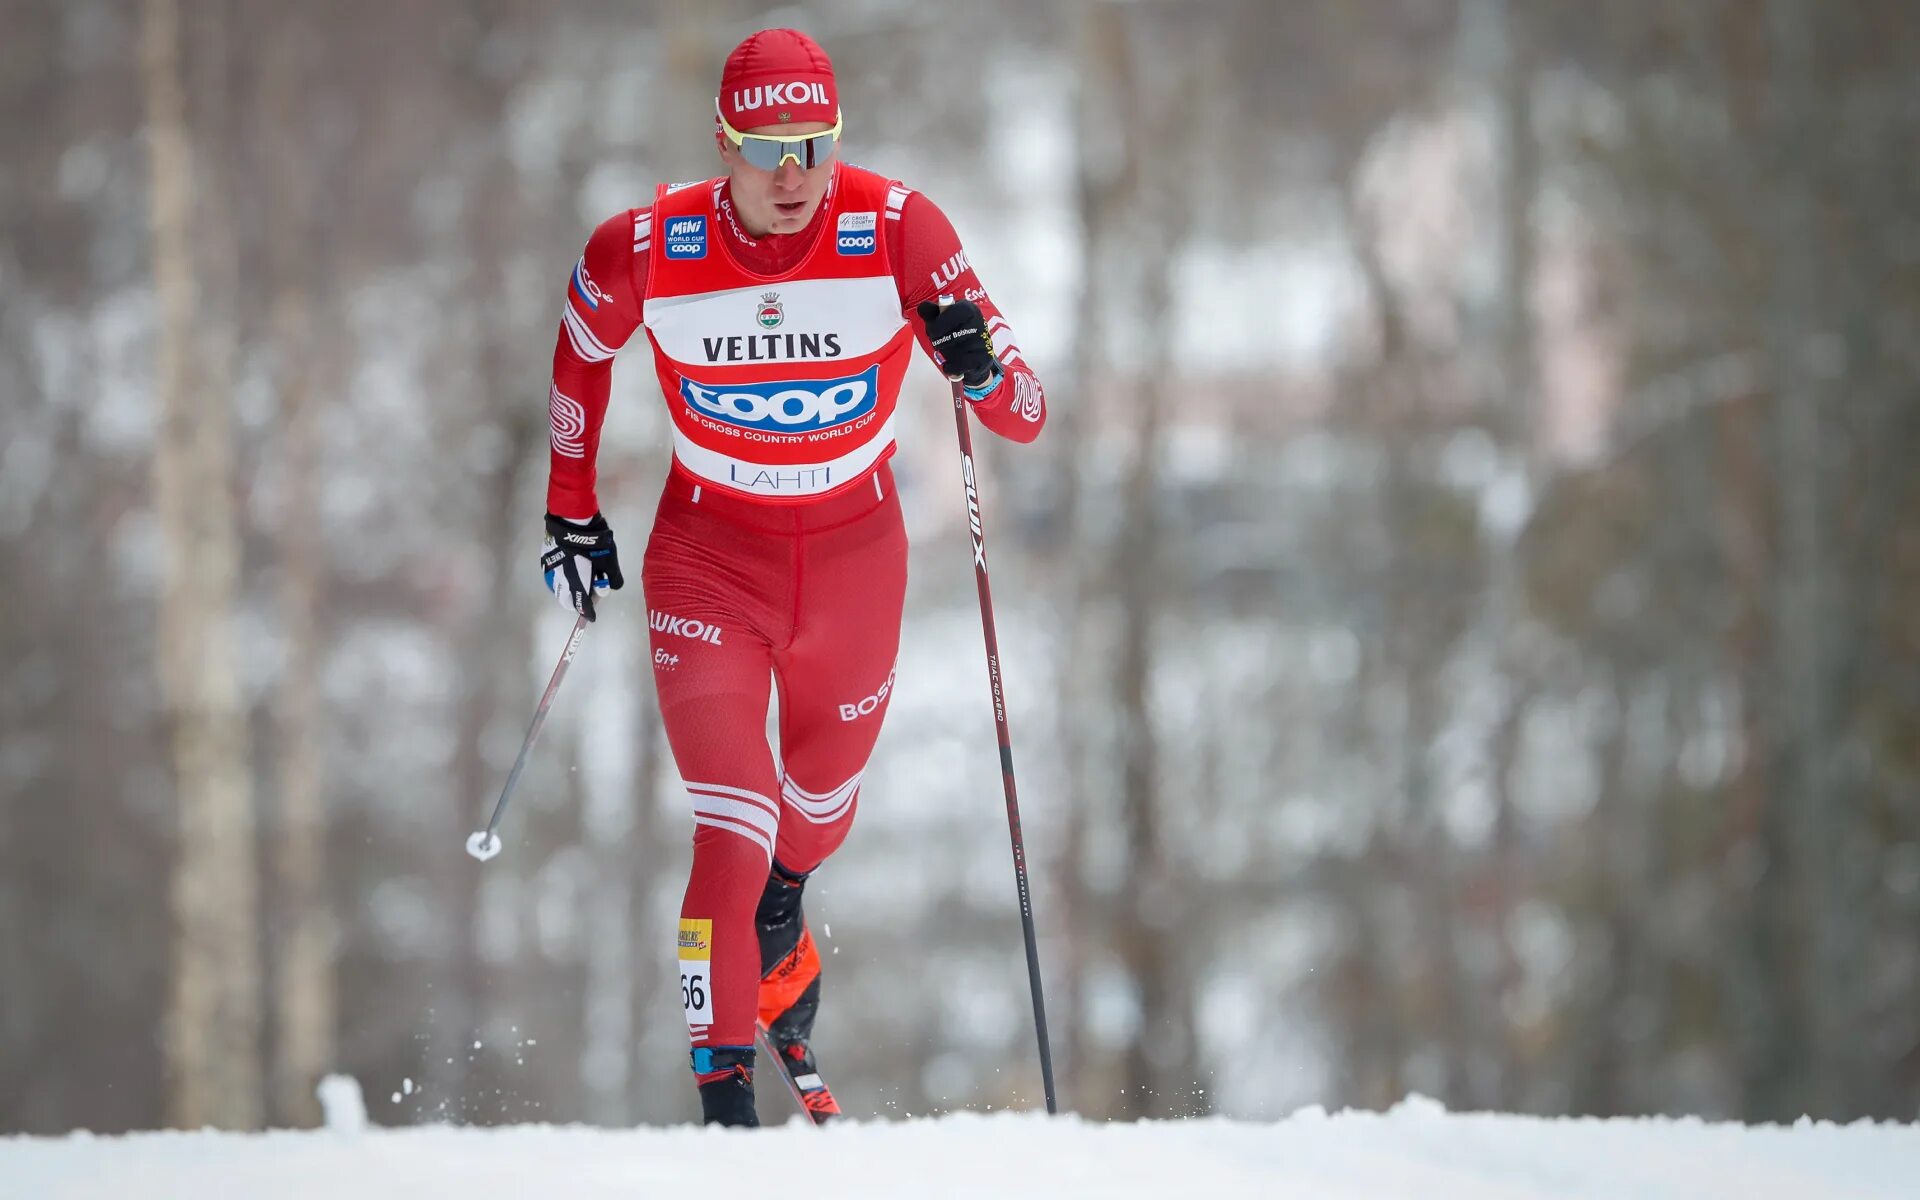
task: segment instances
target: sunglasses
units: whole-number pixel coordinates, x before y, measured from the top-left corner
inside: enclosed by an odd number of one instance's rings
[[[724,134],[750,165],[765,171],[775,171],[790,158],[806,170],[831,160],[843,127],[842,115],[836,111],[836,121],[830,130],[812,134],[786,135],[747,134],[735,129],[720,115],[716,100],[716,114]]]

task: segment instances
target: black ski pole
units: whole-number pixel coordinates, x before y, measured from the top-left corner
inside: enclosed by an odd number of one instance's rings
[[[496,830],[547,716],[559,687],[575,654],[588,623],[587,617],[582,613],[577,618],[559,661],[554,670],[533,717],[522,745],[486,828],[471,835],[466,844],[466,851],[479,861],[486,861],[501,852],[502,844]]]
[[[984,536],[965,396],[962,384],[954,382],[952,389],[973,551],[974,564],[997,733],[1035,1023],[1047,1111],[1057,1114],[1057,1106],[1027,865],[1017,799],[1008,720],[1006,716],[999,654],[984,548]]]

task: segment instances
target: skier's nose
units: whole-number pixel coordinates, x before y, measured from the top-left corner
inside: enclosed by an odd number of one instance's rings
[[[787,159],[774,172],[774,184],[776,188],[785,191],[797,190],[802,184],[805,173],[796,160]]]

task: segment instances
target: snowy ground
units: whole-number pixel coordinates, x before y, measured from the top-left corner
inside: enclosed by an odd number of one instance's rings
[[[288,1132],[253,1135],[158,1133],[125,1137],[0,1138],[0,1196],[8,1200],[207,1200],[208,1196],[276,1200],[438,1200],[508,1200],[552,1196],[578,1200],[770,1193],[825,1200],[853,1197],[1132,1197],[1225,1196],[1280,1200],[1541,1200],[1548,1197],[1617,1200],[1804,1200],[1920,1196],[1920,1126],[1816,1125],[1752,1128],[1685,1121],[1552,1121],[1489,1115],[1453,1115],[1418,1099],[1384,1114],[1302,1112],[1273,1124],[1223,1120],[1124,1126],[1011,1114],[810,1129],[797,1124],[748,1134],[685,1128],[618,1132],[554,1127]]]

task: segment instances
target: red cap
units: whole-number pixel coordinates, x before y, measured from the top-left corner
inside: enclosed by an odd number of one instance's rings
[[[775,124],[836,121],[839,105],[832,65],[825,51],[814,40],[799,31],[783,28],[763,30],[749,36],[730,53],[723,69],[718,100],[721,115],[733,128],[742,130]]]

